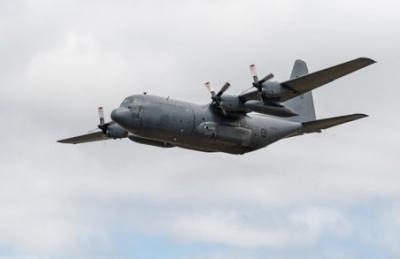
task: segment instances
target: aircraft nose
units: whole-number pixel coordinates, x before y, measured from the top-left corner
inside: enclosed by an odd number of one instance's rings
[[[129,109],[124,107],[119,107],[121,108],[114,109],[111,114],[111,116],[112,120],[118,123],[119,123],[129,118]]]

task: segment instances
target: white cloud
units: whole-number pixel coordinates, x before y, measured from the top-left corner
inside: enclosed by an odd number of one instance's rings
[[[223,244],[233,246],[250,248],[267,246],[278,247],[284,247],[292,245],[299,246],[310,246],[315,244],[323,234],[332,234],[348,235],[350,226],[345,217],[340,212],[331,209],[317,208],[305,208],[300,211],[296,210],[290,210],[283,214],[278,216],[276,212],[269,212],[270,214],[257,215],[257,217],[252,216],[247,213],[208,213],[179,216],[171,225],[172,232],[183,240],[190,240]]]
[[[375,199],[396,203],[400,196],[397,156],[400,124],[394,117],[398,104],[399,91],[393,82],[400,62],[394,58],[399,41],[392,29],[398,25],[398,4],[394,2],[359,2],[281,1],[277,2],[245,1],[135,2],[111,2],[69,1],[56,3],[45,1],[15,1],[1,4],[0,51],[2,58],[0,62],[0,116],[3,122],[2,143],[0,150],[0,246],[28,255],[90,255],[95,249],[113,250],[112,231],[122,223],[127,230],[186,241],[223,244],[248,249],[267,247],[286,249],[296,246],[314,248],[325,235],[345,240],[365,235],[364,241],[375,245],[373,230],[362,231],[355,224],[359,219],[370,215],[352,216],[350,210]],[[293,59],[302,58],[309,60],[310,69],[315,70],[361,55],[375,57],[380,63],[314,92],[318,115],[325,117],[338,114],[364,111],[372,115],[367,119],[327,131],[322,134],[285,140],[263,150],[243,156],[207,154],[184,150],[164,150],[122,141],[114,141],[78,146],[64,146],[54,142],[58,138],[85,131],[97,126],[96,107],[103,104],[109,112],[126,95],[145,90],[155,93],[198,102],[208,102],[209,97],[202,87],[203,82],[209,80],[217,84],[228,79],[233,83],[232,91],[239,91],[249,86],[248,63],[257,62],[261,71],[273,71],[279,79],[286,79]],[[398,244],[398,210],[396,206],[379,215],[380,226],[377,231],[395,252]],[[380,210],[370,205],[372,211]]]

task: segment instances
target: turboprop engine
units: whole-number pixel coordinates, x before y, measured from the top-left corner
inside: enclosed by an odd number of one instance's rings
[[[103,107],[99,107],[98,110],[99,117],[100,121],[100,123],[98,126],[98,128],[102,130],[103,134],[109,137],[109,138],[118,139],[127,137],[128,133],[127,131],[117,124],[113,123],[115,122],[105,123],[104,118],[104,116]]]
[[[107,127],[107,131],[106,132],[107,136],[114,139],[123,138],[127,137],[128,133],[127,131],[120,126],[116,124],[112,124]]]

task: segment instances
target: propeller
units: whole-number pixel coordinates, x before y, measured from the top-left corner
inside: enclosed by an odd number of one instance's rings
[[[248,67],[250,67],[250,71],[253,78],[253,83],[252,83],[255,88],[257,88],[260,94],[262,93],[262,85],[266,82],[273,78],[275,76],[271,73],[270,73],[264,77],[260,80],[259,79],[257,73],[256,67],[255,64],[252,64]]]
[[[105,123],[104,116],[104,112],[103,107],[98,107],[98,112],[99,118],[100,124],[99,122],[98,128],[102,130],[105,135],[107,132],[107,130],[108,124]]]
[[[216,94],[216,93],[214,89],[211,85],[210,82],[206,82],[205,85],[208,90],[210,93],[212,98],[214,98]]]
[[[222,104],[222,98],[221,98],[224,93],[225,92],[229,89],[230,85],[229,81],[228,83],[227,81],[221,88],[218,93],[215,90],[211,85],[210,82],[206,82],[205,85],[211,95],[212,103],[214,104],[221,109],[225,116],[226,114],[226,113],[221,104]]]
[[[100,123],[99,123],[98,127],[103,133],[105,135],[110,138],[117,139],[119,139],[127,137],[128,133],[128,131],[127,131],[119,125],[113,122],[113,121],[106,123],[105,123],[103,107],[98,107],[98,111],[99,119]]]

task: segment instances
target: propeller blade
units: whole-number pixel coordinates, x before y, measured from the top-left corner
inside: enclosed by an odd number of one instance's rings
[[[226,117],[227,113],[224,108],[222,104],[222,100],[221,96],[225,93],[224,92],[228,90],[230,86],[230,83],[228,82],[225,83],[221,88],[217,94],[214,89],[211,85],[210,82],[206,82],[205,85],[208,90],[211,94],[212,103],[211,104],[219,108]]]
[[[252,64],[248,67],[250,67],[250,71],[254,81],[254,83],[258,83],[258,79],[257,72],[255,64]]]
[[[217,92],[216,96],[221,97],[224,92],[229,89],[230,85],[229,81],[228,83],[227,81],[222,87],[218,93]]]
[[[100,122],[99,126],[100,125],[103,126],[104,124],[104,114],[103,107],[98,107],[98,111]]]
[[[267,81],[268,81],[274,77],[275,76],[271,73],[269,74],[260,80],[259,83],[262,84]]]
[[[214,89],[211,85],[210,82],[206,82],[205,85],[208,90],[210,93],[213,98],[216,94],[215,90]]]

